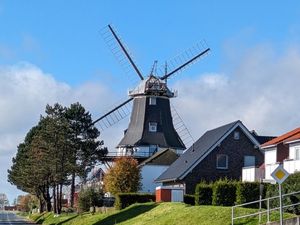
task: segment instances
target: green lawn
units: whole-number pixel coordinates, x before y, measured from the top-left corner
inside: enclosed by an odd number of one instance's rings
[[[227,225],[231,224],[231,207],[201,206],[191,206],[181,203],[145,203],[143,204],[135,204],[123,210],[105,214],[99,213],[94,215],[87,213],[80,215],[71,214],[67,215],[62,215],[58,217],[54,217],[53,214],[49,213],[43,215],[32,219],[40,223],[56,225],[113,225],[117,224],[122,225],[180,225],[186,224],[191,225]],[[234,224],[258,225],[258,218],[250,218],[252,219],[237,220]],[[237,212],[239,215],[256,212],[258,210],[240,208]],[[279,218],[278,213],[273,213],[271,217],[273,221]],[[285,217],[294,217],[290,214],[285,214]],[[263,218],[265,223],[265,215]]]

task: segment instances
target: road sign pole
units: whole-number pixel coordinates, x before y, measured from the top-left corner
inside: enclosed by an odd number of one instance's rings
[[[280,225],[283,225],[283,217],[282,202],[282,192],[281,183],[279,183],[279,196],[280,210]]]

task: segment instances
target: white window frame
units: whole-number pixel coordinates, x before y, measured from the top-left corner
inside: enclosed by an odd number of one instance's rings
[[[296,147],[295,150],[295,160],[300,160],[300,147]]]
[[[157,101],[156,97],[149,97],[149,105],[156,105],[156,101]]]
[[[149,122],[149,132],[157,132],[157,122]]]
[[[238,131],[234,131],[234,140],[239,140],[240,138],[240,132]]]
[[[256,164],[256,160],[255,156],[251,155],[245,155],[244,157],[244,167],[252,167],[256,165],[255,162]],[[254,165],[247,165],[245,164],[246,162],[246,157],[250,157],[249,158],[251,157],[253,159],[254,157]]]
[[[216,168],[219,169],[228,169],[228,155],[224,154],[217,154],[216,159]],[[219,166],[219,157],[224,157],[225,155],[226,159],[226,165],[224,168],[223,166]]]

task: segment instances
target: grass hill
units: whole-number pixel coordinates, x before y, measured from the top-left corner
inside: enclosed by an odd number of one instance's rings
[[[34,215],[30,218],[36,221],[36,222],[50,225],[113,225],[117,224],[122,225],[182,225],[186,224],[193,225],[227,225],[231,224],[231,207],[203,206],[192,206],[181,203],[145,203],[143,204],[135,204],[123,210],[109,213],[98,213],[93,215],[89,213],[86,213],[81,215],[71,214],[67,214],[56,217],[51,213],[40,215]],[[256,218],[249,219],[238,220],[234,223],[236,224],[258,225],[258,219]],[[257,212],[257,209],[250,209],[240,208],[237,213],[241,215],[249,213]],[[273,213],[271,217],[273,222],[275,219],[279,219],[278,213]],[[293,215],[289,214],[285,214],[285,217],[292,217]],[[263,216],[264,222],[265,224],[265,216]]]

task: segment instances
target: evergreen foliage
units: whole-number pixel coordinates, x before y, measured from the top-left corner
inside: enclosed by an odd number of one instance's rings
[[[154,194],[135,193],[120,193],[115,195],[115,208],[118,209],[123,209],[135,203],[156,202],[155,201],[156,198]]]
[[[18,145],[18,150],[16,155],[12,160],[12,165],[8,172],[8,180],[11,184],[15,185],[21,190],[36,196],[39,200],[41,213],[44,210],[50,211],[52,210],[56,213],[60,213],[62,208],[62,189],[64,185],[69,185],[74,180],[68,178],[72,177],[75,181],[75,176],[85,177],[87,173],[107,152],[107,148],[102,148],[103,142],[97,140],[100,133],[92,124],[91,115],[78,103],[72,104],[70,108],[64,107],[57,103],[53,106],[47,105],[45,110],[46,115],[40,117],[38,124],[31,129],[27,134],[23,142]],[[51,198],[53,202],[53,207],[52,209]]]
[[[206,182],[202,182],[196,185],[195,194],[195,204],[198,205],[211,205],[212,203],[212,195],[213,189],[212,191],[213,185],[211,184],[207,184]]]
[[[237,182],[236,197],[236,204],[241,204],[254,201],[259,200],[260,192],[260,183],[258,182]],[[249,207],[259,206],[256,204],[254,205],[249,205]]]
[[[236,198],[236,186],[237,186],[235,181],[231,181],[226,179],[222,180],[219,180],[214,183],[213,186],[212,204],[216,206],[233,206],[235,202]]]
[[[93,208],[93,212],[95,212],[95,207],[97,206],[101,206],[102,202],[103,194],[102,192],[98,191],[91,187],[90,187],[80,191],[79,196],[78,203],[79,209],[81,212],[85,212],[89,211],[92,206]]]

